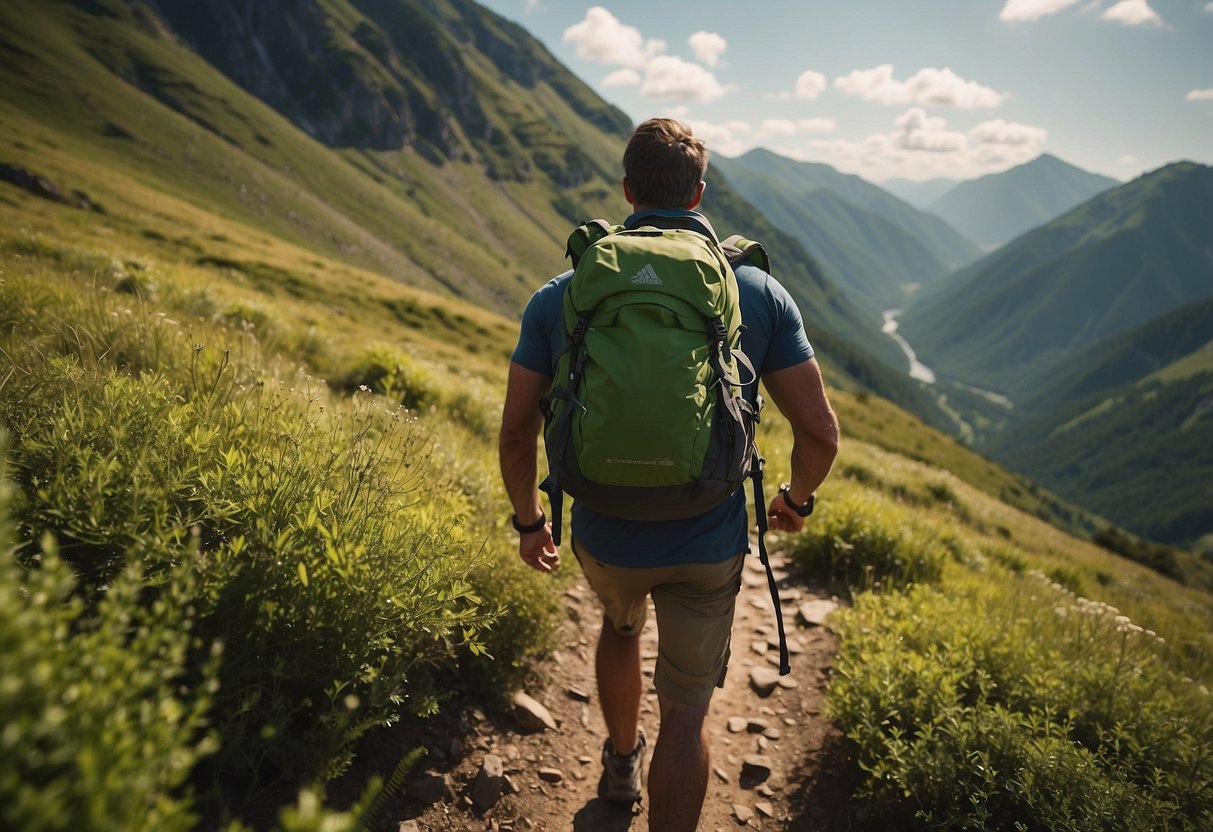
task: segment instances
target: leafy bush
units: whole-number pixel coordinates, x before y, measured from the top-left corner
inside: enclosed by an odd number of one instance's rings
[[[1038,573],[1022,576],[1005,574],[1000,581],[951,582],[951,592],[920,585],[901,593],[860,595],[853,609],[836,619],[844,646],[828,689],[830,709],[855,744],[860,765],[871,774],[862,791],[876,813],[896,829],[1058,830],[1204,829],[1213,818],[1213,711],[1207,691],[1168,672],[1159,656],[1163,641],[1107,605],[1081,598]]]
[[[357,357],[349,370],[336,380],[339,387],[349,391],[364,388],[398,402],[410,410],[427,409],[439,400],[432,375],[410,356],[398,350],[381,345],[367,350]]]
[[[937,580],[950,553],[945,540],[931,529],[910,518],[909,514],[883,501],[853,492],[835,501],[823,502],[822,509],[795,542],[794,557],[818,578],[852,589],[891,585],[902,586],[912,582]]]
[[[195,762],[215,749],[215,736],[204,731],[204,717],[215,689],[216,653],[193,633],[193,562],[189,551],[173,552],[182,564],[158,580],[145,575],[136,560],[115,569],[110,585],[90,597],[80,594],[72,571],[50,543],[33,555],[33,568],[20,567],[6,544],[11,540],[6,483],[0,485],[0,663],[6,669],[0,681],[0,711],[5,717],[0,736],[0,827],[27,830],[116,829],[193,829],[196,821],[186,780]]]

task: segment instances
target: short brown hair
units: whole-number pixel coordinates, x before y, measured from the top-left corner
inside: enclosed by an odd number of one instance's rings
[[[655,208],[678,209],[687,207],[691,202],[708,166],[709,154],[704,143],[693,136],[690,127],[675,119],[655,118],[646,121],[637,127],[628,144],[623,157],[624,172],[635,203]]]

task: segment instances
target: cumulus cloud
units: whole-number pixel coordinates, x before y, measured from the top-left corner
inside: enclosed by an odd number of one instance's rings
[[[676,57],[663,55],[650,59],[640,93],[648,97],[663,99],[684,99],[702,102],[710,102],[732,91],[732,87],[721,84],[714,74],[697,64],[688,62]]]
[[[924,106],[964,109],[998,106],[1006,96],[976,82],[962,78],[950,69],[924,68],[902,82],[894,78],[892,65],[885,64],[870,69],[854,71],[834,79],[834,86],[846,94],[883,104],[897,104],[914,103]]]
[[[697,60],[708,66],[715,66],[727,48],[727,41],[718,34],[701,31],[693,34],[688,41],[695,55]]]
[[[1209,101],[1213,100],[1213,88],[1207,88],[1205,89],[1194,89],[1186,93],[1185,100],[1190,102],[1201,101]]]
[[[1034,21],[1046,16],[1054,14],[1076,4],[1080,0],[1007,0],[999,15],[1000,20],[1007,21]]]
[[[816,118],[792,119],[767,119],[762,122],[757,132],[760,137],[794,136],[801,134],[831,132],[838,126],[833,118],[818,117]]]
[[[587,10],[583,20],[569,27],[563,34],[563,41],[576,46],[578,56],[586,60],[627,67],[642,68],[654,57],[665,51],[666,43],[658,39],[646,39],[637,28],[624,24],[605,8],[600,6],[593,6]]]
[[[979,124],[968,131],[968,138],[978,144],[995,144],[1022,147],[1026,146],[1037,148],[1042,147],[1047,136],[1047,131],[1041,128],[1006,121],[1002,119],[996,119]]]
[[[946,120],[935,117],[929,117],[922,108],[912,108],[895,120],[896,131],[893,135],[896,145],[902,149],[931,152],[953,152],[963,150],[967,145],[967,139],[963,133],[946,130]]]
[[[711,153],[733,157],[741,154],[754,147],[753,130],[749,123],[739,120],[734,120],[719,124],[703,121],[689,119],[685,122],[690,126],[694,135],[706,143]]]
[[[891,177],[901,177],[918,180],[936,177],[967,178],[989,173],[1029,161],[1041,153],[1047,134],[1045,130],[1000,119],[984,122],[964,132],[951,127],[944,118],[930,115],[922,107],[912,107],[896,118],[891,131],[870,135],[858,141],[839,138],[811,138],[797,147],[781,147],[778,152],[807,161],[827,162],[844,171],[857,173],[876,181]]]
[[[1112,21],[1131,26],[1140,25],[1162,25],[1162,19],[1149,5],[1147,0],[1120,0],[1101,14],[1102,19]]]
[[[629,68],[622,68],[607,75],[601,82],[603,86],[608,88],[639,85],[642,81],[642,76],[636,70]]]

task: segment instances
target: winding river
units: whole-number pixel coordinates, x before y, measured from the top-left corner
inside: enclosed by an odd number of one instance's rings
[[[884,320],[881,331],[897,343],[909,361],[909,376],[928,384],[934,384],[936,380],[935,372],[918,360],[915,351],[898,331],[897,316],[901,314],[901,308],[883,311]]]

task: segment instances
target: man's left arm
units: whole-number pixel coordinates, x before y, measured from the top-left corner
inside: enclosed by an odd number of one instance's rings
[[[828,401],[817,360],[810,359],[789,367],[763,375],[763,381],[771,398],[790,424],[793,434],[789,498],[800,505],[806,503],[829,473],[839,448],[839,431],[837,418]],[[768,515],[772,529],[783,531],[800,531],[805,520],[785,504],[782,494],[777,494],[768,507]]]
[[[524,526],[531,525],[544,516],[540,501],[536,460],[539,433],[544,422],[538,404],[551,386],[551,378],[514,362],[510,363],[499,443],[500,466],[505,487],[519,523]],[[559,564],[559,552],[552,538],[551,525],[550,521],[537,531],[520,533],[519,553],[522,560],[537,571],[552,572]]]

